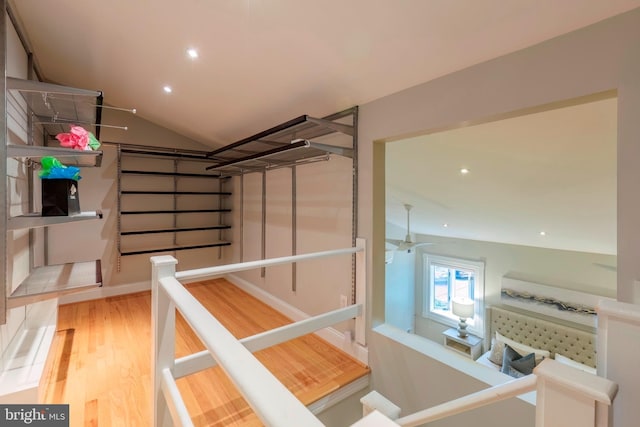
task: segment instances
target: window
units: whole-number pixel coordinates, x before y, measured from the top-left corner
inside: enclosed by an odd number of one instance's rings
[[[424,254],[424,276],[423,280],[424,292],[423,316],[454,327],[457,325],[459,319],[452,313],[451,302],[453,298],[465,297],[475,300],[475,314],[473,318],[467,319],[468,330],[475,335],[484,336],[483,320],[484,306],[483,302],[484,290],[484,262],[464,260],[456,258]]]

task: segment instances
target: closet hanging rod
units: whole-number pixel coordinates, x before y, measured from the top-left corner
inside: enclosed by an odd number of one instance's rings
[[[118,110],[119,111],[129,112],[133,114],[137,114],[137,109],[135,108],[131,108],[115,107],[106,105],[96,104],[90,104],[90,106],[97,107],[104,109]]]

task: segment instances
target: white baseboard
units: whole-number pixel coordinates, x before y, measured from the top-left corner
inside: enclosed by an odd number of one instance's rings
[[[246,280],[235,275],[229,274],[224,277],[238,287],[296,322],[311,317],[311,316],[288,303],[274,296]],[[346,344],[344,334],[332,327],[328,327],[314,333],[331,344],[349,354],[364,364],[368,365],[368,349],[361,346],[352,340],[350,343]]]
[[[65,304],[74,303],[122,295],[151,290],[151,281],[144,281],[120,285],[114,285],[104,286],[77,293],[65,295],[59,298],[59,305]]]

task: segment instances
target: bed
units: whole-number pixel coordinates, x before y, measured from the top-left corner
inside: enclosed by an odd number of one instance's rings
[[[535,367],[543,358],[549,357],[578,369],[595,374],[596,362],[596,352],[595,331],[592,332],[574,327],[545,320],[501,307],[489,307],[486,312],[488,329],[485,340],[485,349],[490,349],[477,359],[479,363],[507,374],[516,377],[530,373],[531,361]],[[518,362],[512,362],[526,357],[528,359]],[[519,368],[526,365],[521,372]],[[511,362],[516,369],[512,369]],[[511,350],[507,350],[507,345]]]

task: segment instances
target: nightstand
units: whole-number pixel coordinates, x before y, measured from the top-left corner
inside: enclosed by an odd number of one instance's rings
[[[444,346],[475,360],[481,355],[482,339],[474,335],[470,334],[463,338],[458,336],[458,331],[454,328],[450,328],[443,332],[444,340]]]

